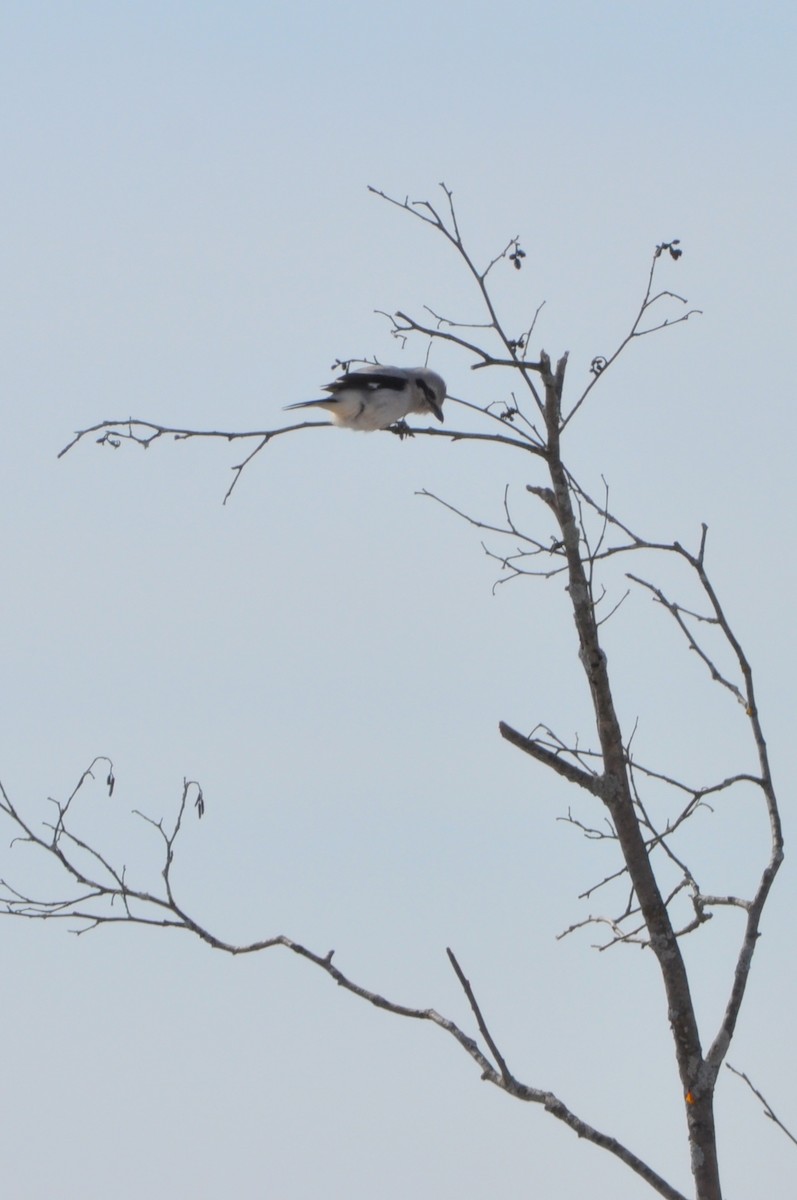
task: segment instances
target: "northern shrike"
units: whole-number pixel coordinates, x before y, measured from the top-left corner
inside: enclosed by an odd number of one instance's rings
[[[336,424],[355,430],[368,431],[383,429],[401,422],[411,413],[430,413],[443,423],[442,406],[446,392],[445,382],[438,374],[424,367],[411,368],[373,366],[345,373],[321,390],[330,394],[329,398],[287,405],[287,409],[318,407],[328,411]]]

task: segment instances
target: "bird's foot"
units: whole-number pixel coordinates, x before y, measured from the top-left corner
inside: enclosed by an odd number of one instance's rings
[[[414,433],[404,420],[402,420],[387,427],[389,431],[397,435],[402,440],[407,437],[414,437]]]

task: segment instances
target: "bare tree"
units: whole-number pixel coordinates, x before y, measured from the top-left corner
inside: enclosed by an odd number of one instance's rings
[[[492,442],[530,456],[548,474],[544,484],[527,485],[549,526],[548,535],[520,527],[504,493],[504,521],[490,524],[436,496],[432,497],[478,528],[510,543],[509,552],[484,547],[500,564],[503,579],[531,576],[564,579],[576,632],[577,651],[591,699],[594,727],[589,744],[564,739],[543,725],[525,734],[502,720],[498,728],[505,741],[602,803],[606,821],[601,827],[568,817],[588,838],[610,839],[619,851],[616,868],[583,894],[619,885],[626,897],[616,910],[570,926],[596,925],[607,932],[601,949],[639,943],[655,957],[666,999],[689,1141],[695,1196],[700,1200],[721,1200],[721,1189],[714,1116],[714,1097],[718,1074],[732,1040],[746,990],[764,907],[783,856],[781,826],[749,662],[708,574],[706,525],[691,550],[677,542],[650,541],[609,509],[608,489],[597,499],[572,475],[561,448],[579,411],[621,353],[635,340],[685,321],[693,314],[682,297],[655,284],[662,262],[677,262],[682,252],[676,239],[655,246],[642,300],[628,332],[610,357],[593,359],[586,385],[569,401],[565,395],[567,353],[555,362],[542,350],[534,361],[527,356],[539,309],[524,332],[512,336],[498,316],[489,284],[491,273],[501,266],[521,270],[525,254],[517,237],[480,270],[462,239],[451,192],[443,186],[442,205],[381,197],[446,240],[462,263],[484,309],[481,324],[464,323],[428,310],[422,321],[401,311],[389,317],[395,338],[447,342],[471,360],[472,369],[509,373],[508,401],[480,406],[457,397],[455,404],[478,421],[475,429],[415,429],[416,436]],[[66,891],[55,899],[29,894],[3,881],[5,915],[67,921],[79,934],[118,921],[189,931],[212,947],[236,955],[282,947],[311,962],[344,989],[396,1015],[433,1023],[455,1039],[486,1080],[515,1098],[539,1105],[582,1137],[614,1154],[662,1197],[684,1200],[685,1194],[619,1141],[584,1121],[552,1093],[517,1078],[491,1032],[486,1014],[453,950],[446,953],[472,1011],[478,1037],[432,1008],[410,1008],[369,990],[346,975],[333,960],[333,952],[319,953],[280,933],[246,945],[225,942],[191,916],[176,897],[171,875],[182,825],[193,805],[200,817],[205,803],[200,785],[187,779],[173,820],[138,814],[152,826],[161,848],[160,888],[141,888],[99,848],[77,833],[70,816],[74,798],[99,774],[112,792],[114,772],[108,759],[94,759],[66,800],[55,802],[50,824],[36,824],[2,788],[0,806],[20,839],[58,862]],[[646,574],[626,570],[627,585],[646,592],[672,621],[719,689],[743,707],[757,768],[750,772],[734,772],[702,786],[637,759],[618,718],[601,628],[623,601],[609,608],[601,574],[609,563],[629,559],[677,562],[689,577],[696,600],[682,601]],[[759,866],[756,886],[747,897],[704,892],[697,868],[687,862],[678,840],[690,820],[714,798],[744,786],[756,790],[770,833],[768,858]],[[744,927],[719,1027],[701,1036],[680,938],[698,934],[721,905],[744,913]],[[245,469],[274,437],[326,426],[317,422],[246,432],[171,428],[146,420],[102,421],[78,433],[62,453],[92,434],[104,446],[201,437],[254,443],[234,470],[226,501]],[[670,796],[665,820],[655,819],[648,797],[653,788]]]

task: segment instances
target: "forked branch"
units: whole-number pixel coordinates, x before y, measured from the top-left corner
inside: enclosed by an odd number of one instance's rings
[[[510,576],[566,574],[579,656],[594,715],[594,751],[564,744],[539,725],[527,736],[503,721],[498,728],[507,741],[602,804],[607,833],[594,820],[567,819],[590,838],[610,838],[621,851],[621,866],[584,893],[585,897],[610,882],[624,889],[614,917],[590,917],[570,928],[599,923],[609,928],[612,944],[639,942],[655,955],[666,998],[687,1123],[696,1193],[700,1200],[721,1200],[713,1105],[716,1078],[735,1030],[760,929],[762,911],[784,854],[780,819],[749,664],[705,570],[706,527],[695,554],[678,544],[647,541],[609,511],[608,486],[600,503],[574,479],[562,456],[562,435],[608,369],[635,339],[687,321],[696,312],[679,293],[658,286],[656,271],[662,259],[682,256],[678,240],[660,243],[654,250],[641,303],[626,335],[609,357],[593,357],[590,380],[568,408],[564,399],[567,353],[554,363],[545,351],[529,360],[529,343],[541,305],[516,337],[503,324],[490,288],[494,270],[503,262],[519,272],[526,257],[517,236],[480,268],[463,241],[451,190],[442,184],[444,204],[395,199],[376,189],[370,190],[444,237],[466,269],[485,320],[461,322],[428,309],[421,321],[401,310],[390,318],[393,334],[403,342],[415,335],[455,347],[475,360],[470,367],[508,369],[527,393],[525,409],[514,397],[482,407],[449,397],[491,430],[418,429],[415,435],[479,441],[522,450],[547,470],[547,481],[527,483],[525,491],[543,504],[554,531],[550,541],[522,529],[504,492],[504,524],[483,522],[438,497],[432,497],[476,527],[514,538],[514,552],[497,558]],[[622,733],[602,640],[604,625],[623,601],[612,605],[600,569],[619,554],[639,553],[677,555],[697,580],[703,599],[688,606],[670,599],[662,586],[637,574],[628,576],[669,613],[713,679],[743,704],[758,758],[758,774],[737,770],[719,782],[697,789],[636,762]],[[476,1021],[482,1044],[435,1010],[399,1005],[349,979],[333,963],[333,951],[321,956],[282,934],[240,947],[221,940],[191,918],[176,899],[171,870],[178,838],[191,797],[202,803],[201,790],[185,781],[177,819],[171,828],[146,816],[164,846],[161,891],[131,887],[125,871],[71,830],[72,801],[93,773],[91,766],[44,834],[34,830],[0,788],[0,805],[21,839],[58,860],[74,892],[55,901],[30,897],[6,883],[3,912],[17,917],[70,920],[81,933],[108,923],[131,922],[185,930],[225,953],[242,954],[283,946],[326,972],[338,985],[371,1004],[401,1016],[433,1022],[451,1035],[478,1066],[484,1079],[521,1100],[539,1104],[583,1137],[615,1154],[661,1195],[676,1200],[685,1198],[622,1145],[579,1119],[552,1093],[518,1082],[498,1047],[473,988],[450,949],[447,955]],[[675,835],[706,803],[705,798],[744,783],[753,783],[764,800],[770,825],[770,854],[752,897],[703,894],[695,871],[675,845]],[[746,922],[723,1018],[708,1051],[704,1052],[679,939],[703,926],[719,905],[741,909]],[[101,423],[79,432],[62,453],[92,434],[101,444],[118,448],[125,440],[146,448],[160,438],[212,437],[229,441],[252,439],[252,448],[234,468],[227,500],[246,466],[278,435],[329,425],[315,422],[247,433],[180,429],[132,419]],[[655,820],[646,793],[664,785],[677,801],[665,822]],[[712,640],[719,636],[734,662],[730,671],[715,657]],[[692,903],[685,922],[679,916],[684,902]]]

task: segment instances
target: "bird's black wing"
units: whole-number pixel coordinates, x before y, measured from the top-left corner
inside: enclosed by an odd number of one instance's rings
[[[372,371],[365,371],[347,372],[321,390],[333,394],[347,388],[355,388],[366,392],[381,388],[399,391],[404,390],[407,386],[408,381],[406,376],[397,374],[386,369],[376,369]]]

